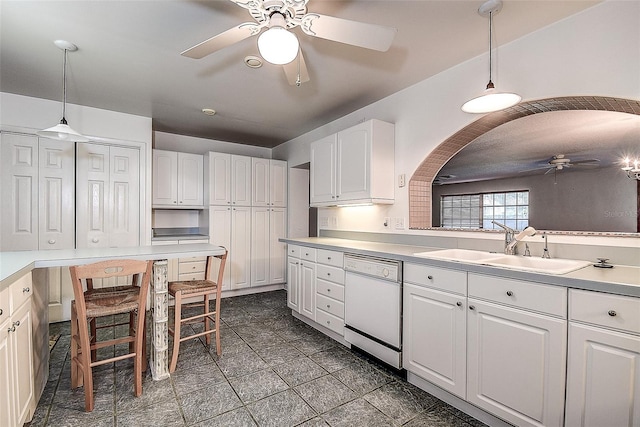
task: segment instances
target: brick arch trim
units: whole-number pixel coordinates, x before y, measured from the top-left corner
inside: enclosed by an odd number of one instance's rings
[[[534,114],[548,112],[564,110],[594,110],[619,112],[640,115],[640,101],[620,98],[593,96],[575,96],[571,97],[556,97],[524,102],[503,110],[487,114],[457,132],[437,146],[418,167],[409,182],[409,228],[414,229],[424,229],[431,228],[432,217],[431,213],[432,201],[432,194],[431,190],[432,182],[441,168],[459,151],[481,135],[507,122]]]

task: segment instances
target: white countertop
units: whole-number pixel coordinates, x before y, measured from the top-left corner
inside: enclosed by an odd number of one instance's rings
[[[512,269],[460,262],[431,259],[416,256],[412,254],[443,248],[393,244],[333,238],[314,237],[316,238],[284,238],[279,240],[282,242],[323,249],[334,250],[422,264],[428,264],[442,267],[494,275],[521,280],[525,280],[554,285],[605,292],[640,297],[640,266],[616,265],[609,269],[596,268],[591,265],[566,274],[558,275],[530,272]]]
[[[67,266],[91,263],[108,259],[119,258],[154,260],[196,256],[219,255],[224,253],[224,248],[212,244],[198,243],[200,244],[178,245],[143,246],[120,248],[102,248],[55,250],[29,251],[0,252],[0,291],[21,276],[35,268]]]

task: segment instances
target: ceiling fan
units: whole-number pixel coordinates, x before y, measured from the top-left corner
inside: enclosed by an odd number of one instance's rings
[[[519,172],[527,172],[535,170],[540,170],[547,169],[545,173],[546,174],[563,170],[563,169],[568,168],[575,166],[598,166],[600,161],[601,160],[595,159],[590,159],[573,161],[565,156],[564,154],[557,154],[550,158],[546,163],[531,169],[524,170]]]
[[[262,32],[258,41],[259,50],[266,61],[283,65],[286,76],[290,84],[299,86],[304,82],[309,81],[308,71],[296,36],[288,30],[298,26],[307,35],[383,52],[388,50],[398,29],[373,24],[365,23],[308,12],[306,7],[309,0],[229,0],[248,11],[256,22],[245,22],[206,40],[182,52],[181,55],[195,59],[199,59]],[[273,62],[266,58],[263,48],[269,37],[265,37],[269,32],[272,36],[279,35],[292,41],[295,51],[287,58]],[[283,49],[278,44],[277,49]]]

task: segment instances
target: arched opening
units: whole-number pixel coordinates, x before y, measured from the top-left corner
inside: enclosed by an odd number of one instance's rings
[[[529,115],[547,112],[566,110],[594,110],[619,112],[640,115],[640,101],[619,98],[590,96],[576,96],[574,97],[560,97],[524,102],[504,110],[488,114],[484,116],[460,130],[437,146],[423,161],[412,176],[409,183],[409,228],[414,229],[427,229],[432,227],[432,182],[442,167],[460,150],[488,131],[506,123]]]

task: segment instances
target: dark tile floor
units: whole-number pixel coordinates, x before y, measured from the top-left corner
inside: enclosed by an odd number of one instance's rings
[[[94,371],[95,395],[95,410],[91,413],[84,413],[83,389],[70,389],[69,322],[50,325],[51,334],[62,335],[51,352],[50,377],[31,424],[35,426],[302,426],[453,426],[460,427],[479,426],[483,424],[408,383],[382,367],[357,354],[293,317],[286,305],[286,295],[283,290],[223,299],[221,317],[222,356],[217,357],[214,346],[207,348],[199,338],[183,343],[176,372],[168,380],[153,381],[148,373],[144,380],[142,397],[133,397],[132,366],[130,360],[102,366]],[[188,333],[194,333],[194,328],[186,328]]]

